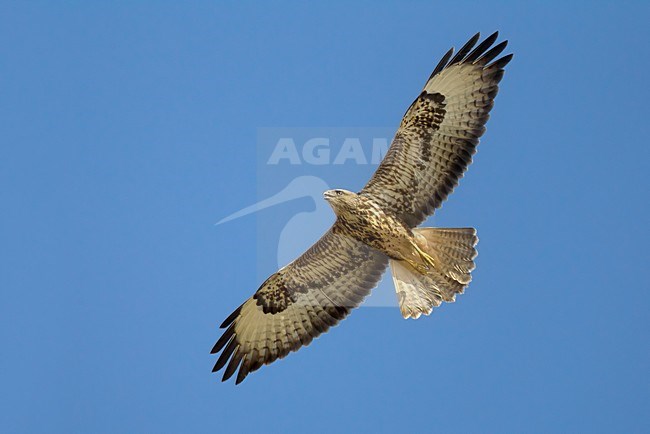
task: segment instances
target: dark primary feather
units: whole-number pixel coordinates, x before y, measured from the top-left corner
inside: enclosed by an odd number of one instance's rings
[[[486,68],[497,71],[502,73],[503,71],[499,71],[503,68],[512,60],[513,56],[513,54],[509,54],[488,65],[488,67]]]
[[[508,41],[503,41],[495,46],[478,59],[477,62],[484,64],[491,62],[495,58],[506,48]]]
[[[429,78],[430,79],[444,69],[447,65],[454,51],[454,49],[452,46],[439,62],[435,68],[434,69]]]
[[[480,33],[481,32],[477,33],[465,43],[450,62],[450,66],[451,65],[455,64],[461,61],[474,46],[480,37]]]
[[[498,37],[498,31],[490,35],[469,54],[467,56],[462,62],[468,63],[473,62],[487,50],[495,42]]]
[[[213,372],[220,370],[233,353],[237,346],[237,340],[231,337],[228,344],[223,352],[217,361],[214,367]]]
[[[243,306],[244,305],[241,305],[226,318],[220,326],[220,328],[224,328],[231,324],[233,321],[239,314]]]
[[[211,349],[211,354],[214,354],[220,351],[234,334],[234,324],[231,324],[228,328],[223,334],[214,346],[212,350]]]

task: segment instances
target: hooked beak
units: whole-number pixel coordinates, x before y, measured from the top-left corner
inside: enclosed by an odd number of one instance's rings
[[[324,200],[328,201],[331,199],[335,196],[335,193],[333,191],[329,190],[328,190],[323,193]]]

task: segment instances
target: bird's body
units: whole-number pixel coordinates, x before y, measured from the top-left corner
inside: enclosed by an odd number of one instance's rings
[[[415,240],[413,233],[400,219],[392,215],[389,210],[385,210],[371,198],[344,190],[328,190],[324,195],[333,208],[338,218],[338,223],[334,229],[339,234],[351,237],[384,254],[390,258],[400,260],[413,257],[417,258],[412,253]]]
[[[213,370],[217,371],[225,367],[224,382],[237,371],[236,383],[240,382],[250,373],[304,346],[346,317],[353,308],[357,307],[377,284],[389,263],[403,318],[417,318],[423,314],[427,315],[443,302],[452,302],[470,283],[478,239],[474,228],[417,228],[421,223],[439,207],[455,187],[470,163],[483,133],[506,66],[513,55],[498,57],[507,45],[506,41],[493,45],[499,35],[495,32],[478,45],[479,33],[471,38],[454,56],[450,49],[435,68],[420,94],[407,110],[384,159],[366,186],[358,193],[341,190],[328,190],[324,195],[338,217],[332,227],[307,251],[269,277],[256,292],[227,318],[220,326],[226,329],[213,348],[212,353],[222,352]]]

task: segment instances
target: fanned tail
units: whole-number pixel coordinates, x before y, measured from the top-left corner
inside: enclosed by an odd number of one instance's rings
[[[454,302],[456,294],[463,293],[465,288],[471,281],[471,271],[476,267],[473,261],[477,254],[475,247],[478,241],[475,228],[420,228],[413,230],[418,244],[416,248],[421,257],[423,266],[418,270],[405,261],[391,260],[390,263],[401,312],[404,318],[417,318],[422,314],[429,315],[432,310],[443,302]]]

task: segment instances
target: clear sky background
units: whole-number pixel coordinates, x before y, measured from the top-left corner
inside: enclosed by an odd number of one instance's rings
[[[648,116],[650,56],[649,2],[330,2],[311,7],[297,3],[144,2],[33,2],[0,3],[0,293],[0,432],[292,432],[425,430],[431,432],[649,432],[650,384],[648,233]],[[260,127],[395,127],[443,52],[481,30],[485,35],[498,29],[514,54],[476,159],[460,186],[435,218],[436,226],[477,226],[481,240],[475,280],[459,301],[417,321],[404,321],[396,308],[362,308],[311,346],[253,374],[238,387],[209,372],[216,359],[208,353],[219,334],[217,325],[261,284],[256,261],[256,216],[214,227],[216,220],[257,200],[256,145]]]

